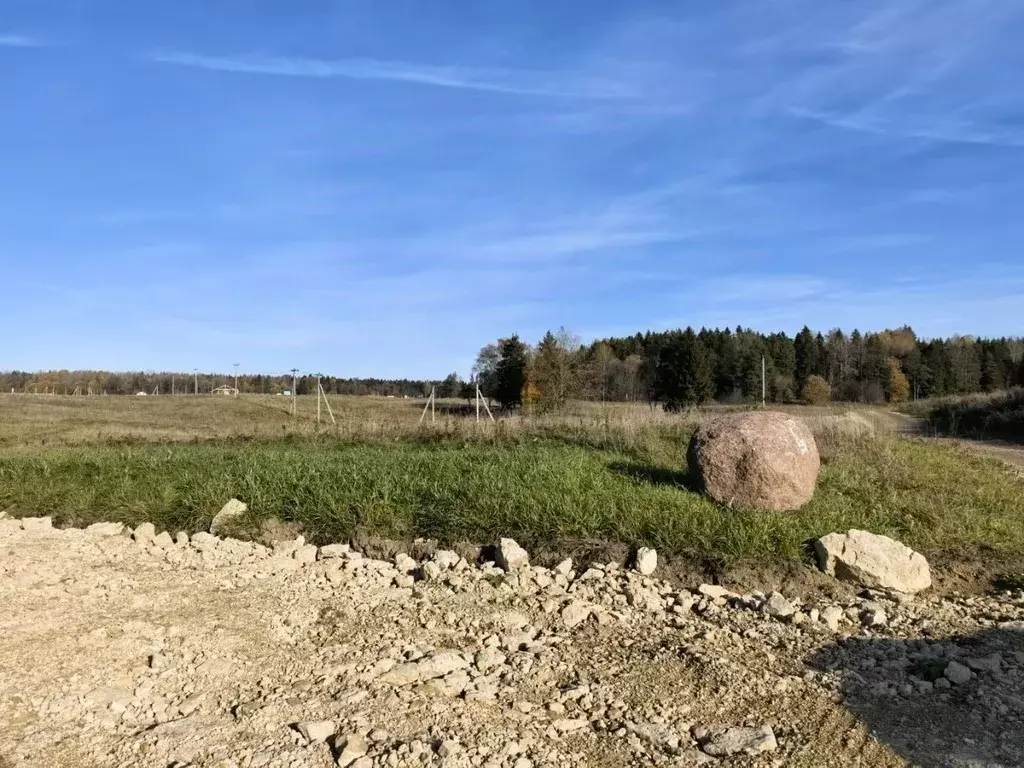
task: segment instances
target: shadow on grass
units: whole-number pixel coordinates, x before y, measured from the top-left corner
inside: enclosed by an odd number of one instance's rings
[[[673,487],[696,493],[701,492],[700,480],[688,471],[675,470],[636,462],[616,462],[609,465],[611,471],[644,484]]]
[[[938,639],[863,638],[851,637],[823,649],[809,659],[808,666],[825,673],[838,674],[845,707],[865,722],[872,734],[909,761],[924,768],[944,768],[956,766],[985,766],[992,768],[1024,765],[1024,729],[1019,724],[1024,715],[1024,622],[1008,622],[1002,627],[971,634]],[[973,670],[970,680],[947,688],[944,673],[951,661]]]

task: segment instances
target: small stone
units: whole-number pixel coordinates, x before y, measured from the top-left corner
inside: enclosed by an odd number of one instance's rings
[[[755,728],[747,727],[699,727],[694,729],[693,735],[704,752],[714,757],[725,757],[737,754],[753,755],[777,750],[777,743],[773,730],[768,725]]]
[[[209,532],[215,535],[219,535],[227,529],[232,521],[245,513],[248,509],[246,504],[237,499],[232,498],[225,504],[212,520],[209,528]]]
[[[320,559],[330,559],[347,557],[350,552],[350,546],[347,544],[334,543],[319,548],[318,555]]]
[[[147,522],[141,524],[134,529],[133,534],[135,541],[141,544],[148,544],[155,538],[156,534],[155,527],[152,523]]]
[[[586,621],[590,616],[592,612],[592,606],[582,602],[574,600],[565,606],[561,613],[561,617],[566,627],[571,629]]]
[[[949,662],[944,671],[944,677],[952,683],[958,685],[966,683],[971,679],[972,674],[969,668],[954,660]]]
[[[310,544],[306,544],[296,549],[292,554],[293,559],[302,564],[311,564],[317,560],[318,548],[314,545]]]
[[[334,735],[336,727],[334,721],[310,721],[298,723],[296,728],[308,742],[312,743],[325,742],[329,738]]]
[[[46,517],[27,517],[21,519],[20,523],[22,530],[31,531],[47,530],[52,528],[52,518],[48,516]]]
[[[189,535],[184,531],[178,531],[175,536],[175,544],[179,547],[187,547],[189,543]]]
[[[379,678],[381,682],[399,686],[442,677],[454,671],[469,667],[469,662],[458,653],[450,652],[444,652],[418,661],[399,665],[384,674]]]
[[[837,632],[839,628],[839,624],[844,615],[842,609],[837,606],[829,606],[821,611],[821,619],[833,632]]]
[[[432,559],[442,570],[448,570],[454,568],[462,558],[456,553],[449,550],[438,550],[433,554]]]
[[[422,565],[420,570],[421,576],[424,581],[435,581],[441,578],[442,573],[442,569],[436,562],[428,561]]]
[[[512,571],[529,566],[529,555],[516,541],[510,538],[501,538],[495,549],[495,564],[506,571]]]
[[[394,566],[402,573],[410,573],[416,570],[418,566],[418,562],[406,553],[398,553],[394,559]]]
[[[861,623],[865,626],[870,628],[887,626],[888,620],[887,616],[884,610],[878,607],[865,610],[861,616]]]
[[[566,558],[560,562],[552,569],[557,575],[568,576],[573,567],[573,562],[572,558]]]
[[[552,726],[560,733],[566,733],[582,729],[588,725],[588,721],[583,718],[562,718],[552,722]]]
[[[656,550],[652,548],[640,547],[637,551],[635,559],[635,567],[637,571],[643,575],[650,575],[656,570],[658,559]]]
[[[174,548],[174,542],[169,533],[165,531],[153,538],[152,542],[153,546],[163,550],[168,550]]]
[[[461,747],[456,741],[450,740],[445,740],[438,746],[437,751],[438,756],[445,758],[453,756],[461,752]]]
[[[699,593],[713,599],[734,597],[734,593],[718,585],[703,584],[698,587]]]
[[[504,653],[495,648],[486,648],[476,653],[474,660],[474,666],[481,672],[485,674],[491,670],[502,665],[506,662],[507,658]]]
[[[368,742],[363,736],[356,734],[335,739],[334,749],[339,752],[336,764],[340,768],[347,768],[355,765],[357,761],[365,756],[369,748]]]
[[[120,535],[124,529],[123,524],[116,522],[99,522],[91,525],[86,528],[86,533],[98,536],[107,537]]]
[[[772,617],[780,619],[787,618],[796,614],[796,609],[780,592],[774,591],[769,595],[761,609]]]

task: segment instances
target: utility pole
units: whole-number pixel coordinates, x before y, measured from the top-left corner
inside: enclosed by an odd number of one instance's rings
[[[317,385],[317,423],[319,426],[321,417],[321,412],[320,395],[321,387],[320,383],[321,375],[316,373]]]
[[[294,417],[296,414],[297,383],[296,375],[299,369],[296,368],[292,368],[291,372],[293,376],[293,386],[291,392],[292,400],[291,404],[292,408],[292,416]]]
[[[194,394],[198,395],[199,391],[198,386],[198,370],[197,367],[194,371]]]
[[[236,361],[233,365],[235,369],[234,382],[234,388],[236,398],[238,395],[238,369],[240,364]]]
[[[762,407],[766,406],[765,405],[766,393],[766,381],[765,362],[765,358],[762,354],[762,361],[761,359],[762,367]]]
[[[171,396],[175,395],[175,376],[172,372],[172,379]]]

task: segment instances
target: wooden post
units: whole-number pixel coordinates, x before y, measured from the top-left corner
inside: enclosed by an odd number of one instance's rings
[[[434,413],[434,389],[433,386],[430,395],[419,420],[419,424],[422,424],[428,410],[431,412],[432,422],[433,424],[435,420]]]

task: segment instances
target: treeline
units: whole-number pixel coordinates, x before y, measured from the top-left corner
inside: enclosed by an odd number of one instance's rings
[[[834,329],[825,335],[803,328],[794,338],[782,333],[765,334],[738,327],[734,330],[706,329],[639,333],[630,337],[610,338],[583,345],[567,331],[550,332],[533,348],[513,335],[481,349],[474,371],[483,392],[508,408],[524,405],[545,409],[555,408],[571,398],[662,402],[670,409],[716,400],[729,403],[758,402],[762,397],[769,402],[896,402],[955,394],[990,392],[1024,385],[1024,338],[983,339],[966,336],[927,340],[919,339],[910,327],[865,334]]]
[[[233,374],[150,372],[59,371],[34,372],[0,372],[0,392],[31,393],[133,395],[143,392],[153,395],[209,393],[221,386],[234,387],[236,379]],[[429,393],[435,382],[420,380],[407,380],[342,378],[323,376],[320,380],[327,394],[392,396],[397,397],[421,397]],[[276,375],[252,374],[237,376],[238,391],[244,394],[275,394],[293,390],[292,374]],[[313,394],[316,390],[316,376],[302,375],[294,379],[297,394]]]

